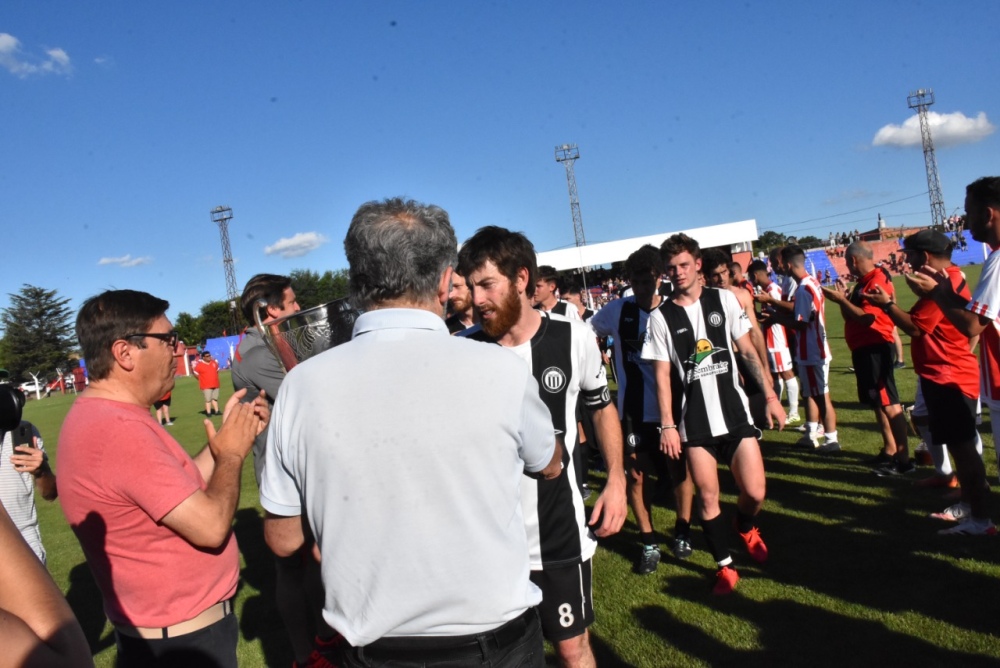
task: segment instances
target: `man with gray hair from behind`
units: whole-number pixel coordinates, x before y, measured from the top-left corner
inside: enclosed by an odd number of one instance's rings
[[[561,470],[561,453],[537,385],[526,365],[514,364],[508,351],[450,335],[443,320],[458,244],[445,210],[398,198],[363,204],[352,219],[345,241],[352,305],[364,311],[355,324],[352,340],[295,366],[281,385],[274,408],[274,427],[269,434],[261,489],[266,541],[278,555],[291,555],[304,544],[303,514],[316,538],[325,590],[324,619],[345,637],[333,661],[344,667],[449,663],[466,666],[544,666],[544,650],[536,607],[542,594],[529,579],[528,548],[519,492],[522,473],[555,479]],[[448,392],[461,387],[483,388],[476,392]]]

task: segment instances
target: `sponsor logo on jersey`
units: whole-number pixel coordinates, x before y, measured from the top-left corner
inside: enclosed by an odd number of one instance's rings
[[[560,368],[553,366],[544,370],[541,377],[541,384],[543,389],[550,393],[558,393],[566,386],[566,375]]]
[[[714,327],[720,326],[723,322],[723,318],[721,314],[713,311],[709,314],[708,319],[709,324]]]
[[[715,353],[725,351],[721,348],[713,347],[712,343],[705,339],[700,339],[696,342],[695,351],[685,362],[689,367],[687,373],[687,381],[691,382],[703,378],[727,373],[729,369],[729,360],[713,363],[710,359]]]

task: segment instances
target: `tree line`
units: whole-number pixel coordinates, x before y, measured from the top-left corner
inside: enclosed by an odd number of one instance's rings
[[[31,373],[50,380],[78,365],[79,349],[74,330],[76,312],[69,307],[70,299],[60,297],[55,290],[24,284],[17,293],[9,294],[10,306],[0,310],[0,327],[4,331],[0,343],[0,368],[7,370],[12,382],[29,381]],[[234,334],[227,299],[206,302],[196,316],[182,311],[173,322],[181,340],[190,346],[200,346],[208,339]],[[343,269],[321,273],[309,270],[294,270],[289,274],[300,308],[305,309],[348,296],[348,271]],[[241,330],[248,325],[240,312]]]

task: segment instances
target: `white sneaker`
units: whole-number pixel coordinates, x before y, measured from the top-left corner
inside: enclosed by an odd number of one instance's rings
[[[952,522],[961,522],[971,517],[971,510],[969,505],[961,502],[946,508],[943,512],[929,514],[931,518]]]
[[[938,530],[938,535],[984,535],[993,536],[997,534],[997,529],[993,522],[989,519],[977,519],[968,517],[955,526],[948,529]]]
[[[802,420],[798,413],[789,413],[786,420],[786,425],[792,425],[800,423]]]

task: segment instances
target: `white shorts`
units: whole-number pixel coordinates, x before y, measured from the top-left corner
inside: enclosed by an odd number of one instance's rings
[[[803,396],[812,397],[820,397],[828,393],[829,389],[828,383],[829,373],[829,361],[821,365],[805,365],[800,363],[798,369],[798,373],[800,381],[800,386]]]
[[[778,373],[793,370],[791,354],[787,346],[782,348],[770,349],[767,352],[770,369],[772,373]]]

